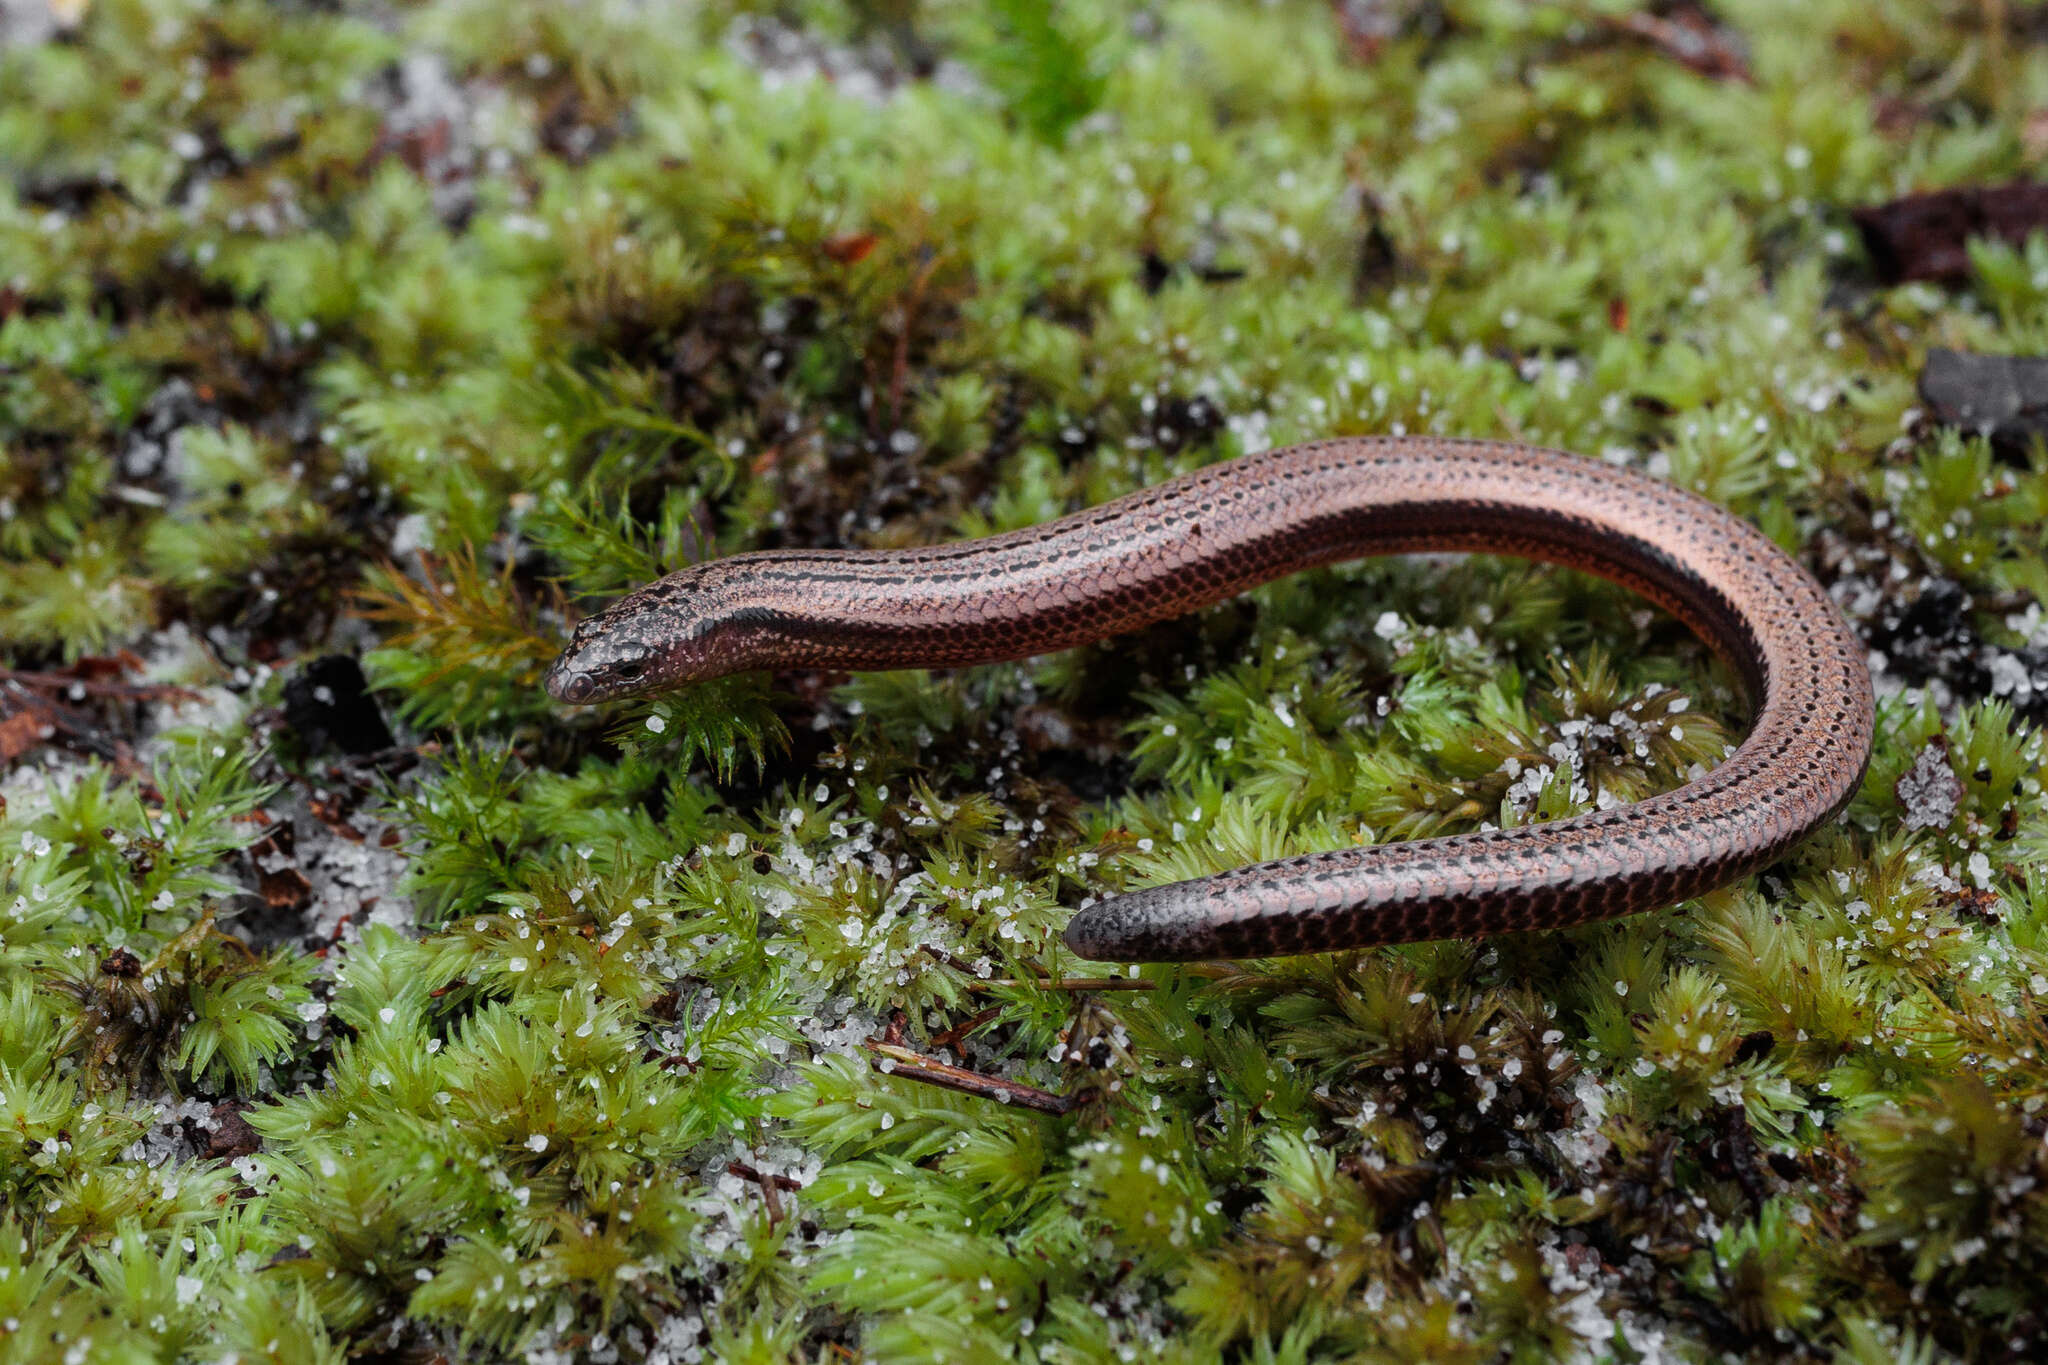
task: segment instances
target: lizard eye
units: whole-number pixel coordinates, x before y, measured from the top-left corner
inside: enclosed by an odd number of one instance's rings
[[[620,663],[615,670],[620,678],[629,681],[637,680],[643,676],[646,671],[645,661],[637,660]]]

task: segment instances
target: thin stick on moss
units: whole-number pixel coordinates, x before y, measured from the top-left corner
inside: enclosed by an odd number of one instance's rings
[[[1080,1102],[1079,1097],[1058,1095],[1038,1088],[943,1063],[901,1045],[871,1041],[864,1045],[877,1058],[876,1069],[943,1088],[1057,1116],[1069,1114]]]

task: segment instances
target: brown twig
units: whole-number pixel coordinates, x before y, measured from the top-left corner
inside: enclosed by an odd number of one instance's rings
[[[154,701],[203,701],[205,696],[196,689],[165,683],[125,683],[99,680],[70,673],[18,670],[0,667],[0,682],[13,682],[29,688],[44,689],[70,697],[75,694],[123,700]]]
[[[797,1191],[802,1188],[801,1183],[785,1175],[765,1173],[747,1163],[729,1160],[725,1170],[757,1185],[761,1189],[765,1207],[771,1224],[779,1223],[785,1214],[777,1190]]]
[[[1614,30],[1655,47],[1673,60],[1700,75],[1719,81],[1754,85],[1754,78],[1738,38],[1697,8],[1688,6],[1676,10],[1671,17],[1659,17],[1639,11],[1609,20]]]
[[[731,1161],[726,1165],[728,1171],[754,1183],[791,1192],[800,1191],[803,1187],[802,1182],[785,1174],[763,1172],[745,1162]]]
[[[975,968],[957,955],[943,948],[928,943],[919,945],[926,954],[942,964],[970,976],[975,976]]]
[[[1374,64],[1382,55],[1389,40],[1395,36],[1398,28],[1386,6],[1367,3],[1354,3],[1350,0],[1331,0],[1331,5],[1349,56],[1357,65],[1368,66]]]
[[[1064,1116],[1073,1110],[1078,1102],[1074,1097],[1059,1095],[1034,1087],[939,1062],[913,1050],[889,1042],[871,1041],[865,1045],[873,1055],[892,1064],[884,1068],[878,1060],[876,1066],[887,1074],[899,1075],[939,1087],[1057,1116]]]
[[[932,1037],[931,1044],[934,1048],[956,1047],[962,1040],[1000,1015],[1002,1011],[1002,1006],[993,1006],[980,1011],[958,1024]]]
[[[153,787],[147,786],[147,771],[135,758],[132,747],[124,740],[101,729],[86,716],[34,690],[14,678],[0,677],[0,727],[0,762],[10,762],[35,745],[61,742],[75,751],[89,754],[107,761],[121,777],[143,783],[145,793],[155,799]]]

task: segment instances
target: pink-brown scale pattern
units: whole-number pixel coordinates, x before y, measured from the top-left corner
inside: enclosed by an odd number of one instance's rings
[[[1859,786],[1870,755],[1874,702],[1863,647],[1819,584],[1755,528],[1697,495],[1623,468],[1519,444],[1420,438],[1353,438],[1289,447],[1220,464],[1039,527],[924,550],[762,552],[707,562],[665,577],[583,623],[547,681],[558,699],[593,702],[753,668],[877,669],[955,666],[1054,652],[1182,614],[1283,575],[1355,556],[1428,551],[1475,551],[1566,563],[1626,585],[1683,619],[1741,675],[1755,710],[1751,733],[1721,766],[1678,789],[1626,807],[1512,829],[1326,852],[1127,893],[1076,914],[1066,942],[1088,959],[1143,961],[1275,955],[1573,925],[1673,904],[1766,867],[1842,808]]]

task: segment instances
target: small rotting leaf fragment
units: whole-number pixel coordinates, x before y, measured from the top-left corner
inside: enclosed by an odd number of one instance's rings
[[[279,869],[263,871],[259,880],[259,890],[266,904],[272,909],[297,911],[304,908],[312,899],[312,885],[304,873],[296,866],[287,866]]]
[[[211,1117],[213,1125],[201,1153],[208,1160],[230,1160],[251,1155],[262,1148],[262,1138],[243,1116],[244,1106],[229,1102],[214,1105]]]
[[[1954,282],[1968,279],[1973,266],[1966,248],[1969,239],[1982,236],[2019,244],[2034,230],[2048,228],[2048,185],[2020,184],[2000,187],[1967,187],[1914,195],[1852,211],[1879,281],[1889,285],[1915,280]]]

